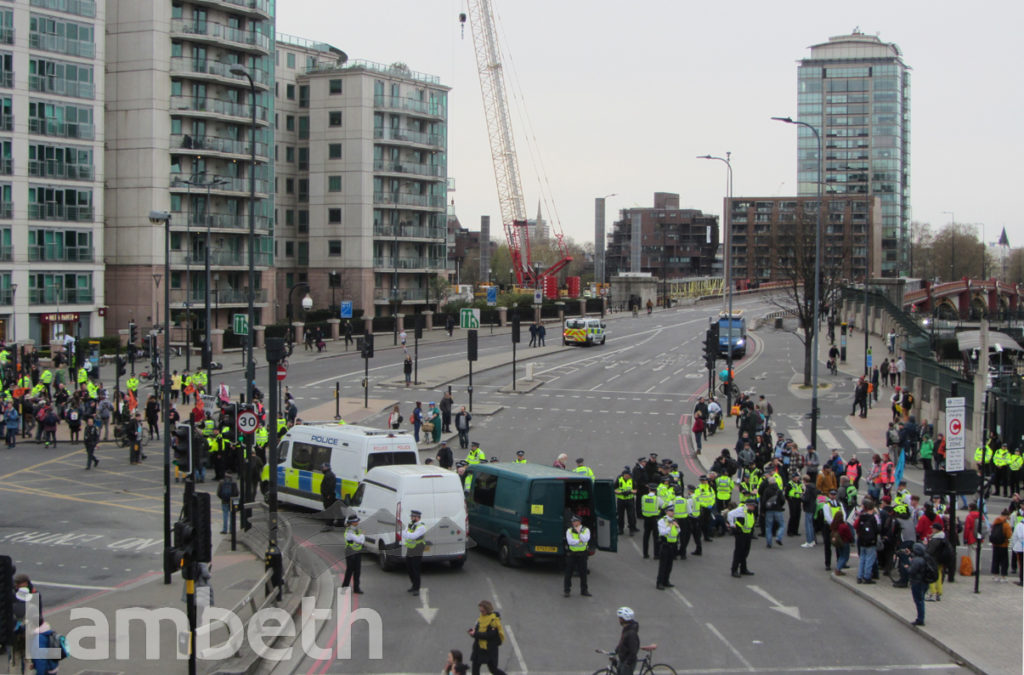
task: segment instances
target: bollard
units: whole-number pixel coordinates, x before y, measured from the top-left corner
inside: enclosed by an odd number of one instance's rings
[[[336,382],[335,393],[336,411],[334,419],[339,420],[341,419],[340,412],[340,382]]]
[[[525,381],[533,381],[534,363],[530,362],[525,365]]]

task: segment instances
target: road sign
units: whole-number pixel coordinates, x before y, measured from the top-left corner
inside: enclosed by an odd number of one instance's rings
[[[497,306],[497,292],[498,290],[496,286],[491,286],[486,288],[486,294],[487,302],[488,306]]]
[[[966,401],[964,397],[950,397],[945,399],[946,421],[946,470],[952,472],[965,470],[966,436],[964,425]]]
[[[276,372],[276,377],[278,381],[283,381],[286,379],[287,371],[287,367],[283,364],[278,364]]]
[[[534,290],[534,304],[539,305],[543,303],[543,296],[541,290]]]
[[[238,415],[237,423],[237,427],[240,432],[246,434],[253,434],[259,424],[257,416],[252,411],[245,411]]]
[[[460,312],[460,328],[467,329],[478,329],[480,326],[480,310],[476,308],[462,308]]]
[[[345,319],[349,319],[353,318],[353,305],[352,301],[342,301],[340,307],[340,318]]]
[[[233,315],[233,333],[236,335],[248,335],[249,332],[248,327],[248,315],[243,313],[237,313]]]

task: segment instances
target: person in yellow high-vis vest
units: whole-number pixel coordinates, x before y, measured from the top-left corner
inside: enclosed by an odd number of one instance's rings
[[[661,539],[661,548],[659,558],[659,566],[656,587],[659,591],[675,586],[670,583],[670,577],[677,548],[680,528],[675,518],[675,504],[668,504],[665,509],[665,515],[658,522],[658,532]]]
[[[1004,442],[999,449],[994,451],[992,461],[995,474],[994,490],[993,495],[999,495],[1001,490],[1002,496],[1009,497],[1009,475],[1010,453],[1007,446]]]
[[[617,480],[615,489],[617,512],[618,534],[623,535],[628,515],[629,529],[630,536],[637,532],[634,502],[636,491],[633,486],[633,482],[630,468],[626,466]]]

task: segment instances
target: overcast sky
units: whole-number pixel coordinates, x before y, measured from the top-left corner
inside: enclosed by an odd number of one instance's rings
[[[769,120],[771,116],[796,116],[796,61],[809,56],[809,46],[855,29],[898,44],[911,71],[911,202],[913,219],[939,227],[951,221],[986,224],[986,240],[995,241],[1004,225],[1012,246],[1024,246],[1024,209],[1014,205],[1020,189],[1024,102],[1019,49],[1024,3],[1004,1],[978,4],[946,1],[772,2],[737,0],[731,2],[571,0],[495,0],[507,85],[518,98],[510,104],[528,214],[532,218],[543,200],[545,217],[581,243],[593,239],[594,198],[617,192],[608,201],[608,224],[622,207],[651,206],[654,191],[679,192],[683,206],[721,215],[726,166],[694,157],[731,151],[736,196],[795,195],[796,128]],[[465,0],[277,0],[277,31],[330,43],[356,59],[405,63],[414,70],[436,75],[450,88],[448,169],[457,189],[450,195],[462,224],[476,231],[481,215],[491,215],[493,236],[498,237],[500,216],[470,26],[461,35],[458,13],[466,11]]]

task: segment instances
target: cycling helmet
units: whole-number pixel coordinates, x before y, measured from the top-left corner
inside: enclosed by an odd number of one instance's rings
[[[617,611],[617,616],[621,619],[625,621],[632,621],[634,618],[634,613],[632,609],[624,606],[625,607],[620,607]]]

